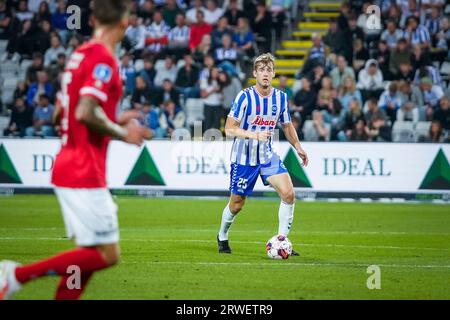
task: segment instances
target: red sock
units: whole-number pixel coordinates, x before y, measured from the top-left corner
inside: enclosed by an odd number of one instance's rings
[[[55,296],[55,300],[74,300],[79,299],[79,298],[83,292],[87,284],[94,272],[85,272],[81,274],[80,288],[72,288],[68,287],[67,282],[69,278],[69,276],[63,276],[57,288],[56,294]]]
[[[69,266],[76,266],[80,269],[81,274],[102,269],[108,267],[106,262],[98,250],[94,248],[78,248],[73,250],[70,250],[44,260],[28,265],[17,267],[15,271],[16,279],[22,284],[39,277],[51,275],[69,276],[72,274],[67,270]]]

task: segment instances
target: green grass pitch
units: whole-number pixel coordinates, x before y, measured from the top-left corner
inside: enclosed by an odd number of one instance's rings
[[[113,268],[97,273],[88,286],[84,299],[450,299],[450,211],[447,205],[409,204],[384,204],[305,202],[297,201],[295,216],[290,238],[301,256],[282,261],[270,260],[265,254],[265,242],[276,233],[279,201],[250,199],[230,230],[230,243],[233,250],[233,255],[221,255],[217,253],[216,236],[226,199],[219,200],[179,199],[169,198],[163,199],[118,197],[122,256],[121,263]],[[15,196],[0,198],[0,260],[6,258],[28,263],[72,247],[72,242],[66,239],[59,206],[54,196]],[[58,278],[48,277],[32,281],[16,295],[17,299],[52,299]],[[369,290],[366,285],[368,265],[379,265],[381,272],[381,289]]]

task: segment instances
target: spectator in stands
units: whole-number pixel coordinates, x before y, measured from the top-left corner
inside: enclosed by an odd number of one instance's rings
[[[187,23],[191,25],[194,24],[198,23],[197,16],[197,11],[200,10],[204,13],[206,9],[203,5],[202,0],[194,0],[193,3],[192,8],[187,11],[186,13]]]
[[[18,82],[13,94],[13,98],[14,102],[17,98],[23,98],[25,102],[26,100],[28,89],[28,87],[27,82],[23,81],[18,81]]]
[[[399,41],[399,40],[403,38],[403,32],[402,30],[397,28],[397,23],[393,20],[388,20],[386,30],[382,32],[381,36],[381,40],[386,41],[387,45],[388,46],[390,50],[392,50],[396,48]],[[405,46],[406,44],[406,38],[405,40]]]
[[[430,57],[427,51],[422,49],[419,45],[412,46],[411,65],[412,63],[414,73],[422,66],[431,65],[431,62]]]
[[[362,96],[364,101],[371,96],[378,98],[383,91],[383,76],[378,66],[378,62],[374,59],[368,59],[365,65],[365,68],[360,71],[358,75],[358,80],[357,87],[361,90]]]
[[[132,94],[135,88],[135,83],[136,71],[134,67],[132,58],[128,53],[124,53],[122,57],[120,62],[119,69],[119,73],[121,77],[124,87],[124,95],[128,95]]]
[[[70,57],[70,56],[83,42],[83,38],[78,34],[73,34],[69,39],[68,45],[65,52],[66,57]]]
[[[398,79],[398,76],[400,72],[401,67],[400,66],[405,64],[410,65],[410,59],[411,55],[410,51],[407,46],[407,41],[403,37],[397,41],[396,47],[391,49],[390,53],[389,64],[389,71],[392,75],[394,79]]]
[[[56,34],[51,35],[51,46],[50,48],[46,50],[44,57],[44,67],[48,67],[52,64],[56,62],[60,53],[65,53],[65,48],[62,46],[60,37]]]
[[[163,55],[164,51],[167,46],[168,42],[168,36],[171,28],[167,25],[163,19],[161,11],[158,10],[153,13],[153,20],[151,24],[147,27],[146,32],[146,38],[145,42],[146,46],[145,51],[154,56],[158,58]]]
[[[22,137],[25,136],[25,132],[26,128],[32,126],[32,120],[33,110],[26,105],[23,97],[17,97],[14,104],[8,126],[4,131],[4,136],[18,136]]]
[[[434,112],[433,116],[433,120],[435,121],[439,121],[444,131],[446,131],[446,136],[449,136],[450,132],[450,102],[449,97],[445,96],[444,96],[440,99],[439,108]]]
[[[194,60],[198,62],[203,60],[205,56],[214,54],[214,48],[213,50],[211,35],[209,34],[204,34],[200,43],[194,50],[192,53]]]
[[[360,119],[358,119],[353,130],[351,130],[351,133],[349,137],[348,136],[349,141],[368,141],[369,139],[368,128],[366,124],[366,122],[364,118]]]
[[[423,98],[420,90],[419,87],[412,83],[405,81],[400,81],[399,84],[400,96],[401,102],[402,104],[406,102],[412,102],[416,107],[420,107],[424,105]]]
[[[169,42],[168,46],[170,54],[175,55],[177,58],[181,58],[185,53],[189,52],[189,37],[190,29],[185,23],[185,17],[183,13],[179,13],[176,17],[176,25],[169,33]]]
[[[248,60],[256,54],[253,48],[254,35],[249,26],[247,18],[242,17],[238,19],[238,24],[233,35],[233,41],[235,44],[241,58],[241,59]]]
[[[277,0],[273,0],[269,2],[268,7],[272,15],[273,26],[274,26],[276,33],[276,37],[277,39],[281,39],[281,37],[286,17],[287,17],[286,12],[290,9],[291,1]]]
[[[392,77],[389,70],[390,56],[390,52],[386,42],[387,41],[381,40],[378,43],[377,48],[374,52],[373,56],[377,61],[382,74],[384,80],[390,80],[393,78]]]
[[[356,99],[361,106],[363,102],[362,100],[362,96],[361,92],[357,88],[354,79],[350,76],[346,76],[344,79],[343,85],[339,88],[339,100],[342,106],[345,111],[349,109],[349,106],[351,102],[352,101]]]
[[[43,21],[48,21],[50,22],[52,18],[52,14],[48,3],[47,1],[41,1],[39,5],[38,10],[35,14],[34,19],[34,24],[37,25]]]
[[[218,79],[219,83],[220,88],[221,86],[223,97],[223,101],[224,115],[227,115],[236,96],[242,89],[242,85],[240,81],[237,77],[231,75],[223,70],[219,70],[219,77]]]
[[[288,100],[292,102],[293,96],[294,96],[293,93],[292,89],[288,84],[288,77],[285,75],[281,75],[278,77],[279,81],[278,89],[286,93],[288,97]]]
[[[174,28],[176,25],[176,16],[181,13],[183,12],[178,8],[176,0],[165,0],[165,4],[162,13],[163,18],[165,22],[170,28]]]
[[[143,78],[146,83],[147,87],[151,89],[154,85],[154,79],[156,75],[156,71],[154,67],[154,63],[152,57],[150,56],[145,56],[143,60],[144,60],[144,64],[143,69],[139,72],[139,76]]]
[[[184,55],[184,66],[178,70],[178,71],[175,83],[176,88],[183,94],[185,102],[189,98],[195,98],[199,97],[200,93],[199,88],[199,71],[198,66],[194,65],[192,55],[188,53]]]
[[[388,89],[383,92],[380,97],[378,103],[379,107],[383,109],[386,113],[392,123],[396,121],[397,111],[401,105],[401,99],[398,93],[398,87],[396,82],[392,81],[389,85]]]
[[[215,64],[213,56],[209,54],[210,55],[206,55],[203,60],[203,67],[201,71],[200,72],[199,78],[200,82],[202,79],[208,79],[211,70],[215,65]]]
[[[18,6],[17,12],[15,14],[16,18],[21,22],[23,22],[27,20],[32,20],[34,15],[33,12],[29,11],[27,5],[27,1],[25,0],[20,0]]]
[[[222,101],[223,97],[222,93],[221,88],[218,81],[219,71],[217,67],[213,67],[210,72],[208,79],[202,79],[200,82],[201,98],[202,96],[204,107],[204,129],[205,131],[211,128],[220,129],[220,119],[222,118],[223,112]]]
[[[272,29],[272,16],[268,11],[264,2],[258,2],[256,9],[256,14],[254,18],[250,20],[251,28],[255,35],[256,40],[260,52],[266,52],[270,51],[271,47],[272,35],[271,31]],[[237,19],[236,20],[236,25],[238,17],[240,16],[236,15]]]
[[[437,120],[433,120],[431,123],[430,128],[428,134],[428,136],[424,138],[422,142],[433,142],[437,143],[444,142],[445,137],[444,137],[443,133],[443,129],[441,123]]]
[[[332,83],[334,88],[339,88],[343,85],[345,77],[349,76],[354,79],[355,79],[355,75],[354,71],[351,67],[347,66],[347,62],[345,57],[343,55],[339,55],[337,58],[337,66],[330,71],[330,75],[332,79]]]
[[[411,46],[418,45],[423,49],[429,49],[431,40],[430,35],[426,27],[420,25],[420,21],[418,17],[414,16],[409,16],[407,22],[406,29],[404,35],[408,42]]]
[[[367,124],[367,132],[368,136],[371,141],[391,141],[391,129],[388,123],[388,119],[386,114],[384,110],[379,108],[377,100],[372,98],[367,101],[367,110],[364,116]]]
[[[156,138],[163,138],[164,136],[164,132],[159,129],[160,128],[159,119],[159,111],[154,109],[150,104],[144,104],[142,109],[141,110],[142,120],[140,120],[140,124],[147,127],[153,131],[155,139]]]
[[[364,67],[365,63],[369,58],[369,54],[368,50],[364,47],[364,45],[363,41],[357,38],[358,39],[353,40],[353,56],[352,65],[355,72],[358,72]]]
[[[311,36],[312,44],[312,46],[308,53],[306,60],[302,69],[302,74],[306,74],[317,65],[321,65],[325,66],[325,48],[321,37],[319,33],[314,32]]]
[[[322,112],[316,110],[312,111],[312,126],[304,126],[304,137],[306,141],[328,141],[330,134],[330,125],[324,122],[324,118]]]
[[[165,137],[171,137],[174,130],[183,128],[186,121],[186,117],[184,111],[172,101],[170,99],[164,103],[162,111],[159,118],[159,126],[158,131],[162,132],[157,134]]]
[[[350,33],[351,37],[352,40],[359,39],[364,42],[365,36],[363,29],[357,25],[357,17],[356,15],[352,13],[353,14],[349,14],[348,19],[348,32]]]
[[[217,4],[216,0],[207,0],[206,3],[205,18],[205,22],[213,26],[216,25],[219,19],[224,13],[224,12],[221,8],[217,6]]]
[[[53,85],[51,83],[48,78],[48,73],[44,70],[37,72],[37,81],[31,84],[28,89],[27,94],[27,99],[26,101],[28,106],[34,106],[38,104],[40,95],[45,93],[49,97],[53,97],[54,91]]]
[[[222,16],[219,20],[217,25],[214,29],[211,35],[213,48],[215,49],[221,46],[222,44],[222,38],[224,34],[227,34],[231,36],[233,35],[233,33],[228,24],[228,19],[226,16]]]
[[[10,39],[7,46],[7,54],[2,56],[2,61],[5,61],[7,59],[12,59],[12,61],[18,61],[21,57],[25,59],[31,58],[34,52],[34,44],[35,42],[34,33],[32,29],[32,20],[24,20],[21,24],[20,31],[18,34],[14,34]]]
[[[37,81],[37,73],[38,71],[42,71],[44,69],[43,62],[43,57],[41,53],[37,52],[33,54],[33,57],[31,65],[27,68],[26,73],[26,82],[29,84]]]
[[[143,23],[144,25],[148,25],[151,21],[152,18],[155,11],[155,8],[153,0],[144,0],[143,5],[139,6],[137,11],[138,17],[142,18],[143,19]]]
[[[64,70],[66,62],[66,55],[63,53],[59,53],[58,56],[56,63],[52,64],[48,69],[49,79],[55,89],[59,86],[59,76]]]
[[[320,110],[328,110],[329,106],[333,103],[333,97],[337,95],[333,94],[336,90],[332,87],[332,82],[330,76],[326,76],[322,78],[321,83],[321,87],[319,91],[318,90],[317,103],[317,108]]]
[[[330,139],[335,140],[337,139],[337,135],[341,128],[341,125],[344,114],[344,111],[342,105],[338,99],[336,90],[331,91],[332,97],[332,102],[327,105],[327,109],[322,109],[322,113],[324,117],[324,121],[330,125],[331,130]]]
[[[39,51],[43,56],[47,50],[51,47],[51,42],[52,28],[50,23],[48,20],[44,20],[39,23],[38,28],[34,36],[35,42],[34,40],[34,45],[35,51]]]
[[[438,69],[431,65],[423,65],[418,69],[416,71],[414,77],[414,83],[418,85],[420,84],[420,79],[427,77],[431,79],[434,85],[441,86],[443,85],[440,74]]]
[[[303,121],[309,118],[316,106],[317,97],[317,93],[313,90],[311,80],[307,77],[303,77],[301,80],[302,88],[294,95],[294,104],[291,109],[295,116],[300,117]]]
[[[137,110],[141,110],[146,106],[150,106],[152,102],[152,92],[151,90],[142,76],[137,76],[135,80],[136,82],[135,86],[136,86],[135,90],[134,90],[131,98],[131,102],[132,108],[136,109]]]
[[[28,127],[25,131],[25,135],[29,137],[36,136],[40,136],[45,137],[54,136],[55,132],[53,126],[53,118],[54,106],[50,104],[49,97],[45,94],[39,94],[38,103],[34,109],[33,115],[32,126]]]
[[[227,34],[222,35],[222,41],[221,46],[216,49],[215,52],[215,61],[218,66],[222,63],[227,62],[231,64],[235,67],[238,60],[238,52],[236,48],[233,45],[231,36]]]
[[[12,18],[10,10],[7,6],[5,0],[0,0],[0,39],[3,40],[8,40],[12,35],[10,32],[11,27],[12,23]]]
[[[365,138],[363,133],[362,135],[361,125],[362,127],[362,120],[365,128],[365,121],[364,116],[362,112],[360,104],[358,100],[355,99],[350,102],[348,110],[345,112],[344,116],[342,129],[337,136],[339,141],[346,141]],[[367,133],[365,139],[368,139]]]
[[[66,0],[59,0],[58,3],[57,9],[52,15],[51,21],[52,25],[53,28],[57,31],[62,42],[64,44],[68,41],[69,31],[67,27],[67,21],[69,17],[69,15],[66,11]]]
[[[145,48],[146,32],[145,26],[141,22],[136,13],[131,13],[129,17],[129,25],[125,32],[125,38],[124,40],[128,41],[129,45],[126,49],[132,53],[136,58],[140,57],[142,52]]]
[[[174,58],[170,56],[166,56],[164,63],[159,66],[156,67],[156,74],[154,80],[154,86],[158,87],[162,87],[164,79],[169,79],[173,84],[175,81],[177,76],[178,70],[174,62]]]
[[[419,108],[415,106],[412,102],[406,102],[401,105],[401,106],[397,111],[396,120],[399,121],[407,121],[411,122],[416,123],[419,121]]]
[[[226,17],[231,28],[236,28],[238,24],[238,19],[242,17],[246,17],[246,15],[243,11],[239,9],[237,0],[230,0],[228,10],[224,13],[224,17]],[[269,26],[265,26],[266,28]]]
[[[437,6],[433,6],[432,5],[431,10],[429,17],[425,20],[424,26],[429,32],[429,34],[431,38],[431,40],[435,39],[435,37],[439,31],[440,30],[441,20],[442,18],[440,14],[439,7]]]
[[[438,86],[433,84],[431,79],[427,77],[421,78],[420,87],[424,103],[425,113],[427,120],[431,120],[433,115],[434,110],[437,108],[439,101],[444,95],[442,88]]]
[[[201,10],[197,10],[196,17],[198,22],[192,25],[191,26],[191,30],[189,42],[189,48],[190,48],[192,52],[200,43],[202,39],[205,34],[211,34],[212,30],[212,26],[204,21],[204,12]]]
[[[171,101],[178,107],[180,106],[179,91],[174,87],[174,83],[169,79],[165,79],[162,86],[162,90],[158,90],[155,96],[154,95],[154,100],[153,104],[157,107],[158,107],[162,108],[164,103],[170,100]]]
[[[326,45],[330,48],[332,53],[339,55],[343,55],[347,61],[351,61],[352,57],[352,41],[350,33],[346,30],[342,30],[338,28],[338,25],[335,19],[331,19],[328,31],[323,40]]]
[[[450,42],[450,21],[446,16],[441,21],[441,26],[439,31],[435,37],[435,52],[431,51],[431,56],[436,58],[437,61],[443,62],[445,58],[450,58],[449,46]]]

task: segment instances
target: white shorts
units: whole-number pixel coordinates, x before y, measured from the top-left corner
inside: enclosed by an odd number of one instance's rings
[[[64,222],[66,227],[67,235],[70,238],[75,238],[75,241],[78,246],[92,246],[104,244],[111,244],[119,242],[119,235],[117,213],[118,207],[114,202],[108,189],[103,188],[89,189],[62,188],[57,187],[55,192],[62,208]]]

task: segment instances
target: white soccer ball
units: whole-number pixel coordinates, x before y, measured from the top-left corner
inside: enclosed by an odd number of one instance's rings
[[[266,250],[268,257],[272,258],[273,259],[288,259],[292,252],[292,244],[290,240],[286,237],[282,235],[276,235],[271,238],[268,241],[266,245]]]

